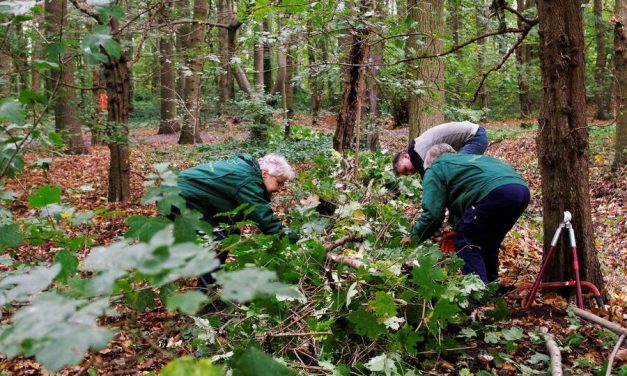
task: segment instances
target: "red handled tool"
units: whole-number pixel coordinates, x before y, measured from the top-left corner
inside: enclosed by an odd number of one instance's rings
[[[546,288],[567,287],[576,286],[577,306],[583,310],[583,304],[582,285],[593,291],[597,303],[600,308],[604,308],[603,300],[597,287],[593,284],[589,282],[580,280],[579,265],[574,232],[571,222],[572,216],[570,212],[565,211],[563,220],[558,227],[553,237],[546,257],[543,261],[540,271],[533,285],[523,285],[518,288],[519,292],[530,289],[531,290],[526,300],[525,308],[529,309],[536,296],[538,289]],[[564,228],[568,229],[571,250],[573,259],[573,267],[575,275],[575,280],[541,283],[544,274],[554,252],[561,233]]]

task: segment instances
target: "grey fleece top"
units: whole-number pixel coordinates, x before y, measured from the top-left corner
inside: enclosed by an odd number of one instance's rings
[[[476,133],[479,127],[480,126],[469,121],[464,121],[462,122],[450,122],[441,124],[429,129],[414,140],[414,149],[419,156],[424,160],[427,152],[433,146],[437,144],[444,143],[451,145],[456,150],[458,150],[466,144]]]

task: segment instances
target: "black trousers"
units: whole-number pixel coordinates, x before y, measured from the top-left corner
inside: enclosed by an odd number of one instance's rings
[[[213,233],[215,242],[225,239],[229,235],[225,231],[221,230],[218,221],[211,215],[205,213],[201,219],[211,225],[214,229]],[[216,281],[212,274],[221,268],[218,267],[198,277],[197,287],[199,291],[206,292],[209,290],[209,286],[213,285]],[[219,249],[216,257],[222,266],[225,263],[228,256],[228,251],[221,251]],[[181,213],[179,208],[175,206],[171,206],[171,213],[166,217],[173,221]]]
[[[485,284],[497,280],[499,263],[498,258],[500,245],[507,233],[514,225],[529,203],[530,197],[529,189],[525,186],[520,184],[506,184],[493,190],[484,198],[468,208],[463,214],[460,222],[455,229],[455,245],[458,256],[464,260],[465,264],[462,269],[462,273],[467,274],[473,273],[478,275]]]

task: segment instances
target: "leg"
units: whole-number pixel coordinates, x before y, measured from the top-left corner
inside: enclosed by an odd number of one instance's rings
[[[479,127],[476,133],[459,151],[460,154],[478,154],[476,155],[484,154],[487,148],[489,143],[486,131],[483,127]]]

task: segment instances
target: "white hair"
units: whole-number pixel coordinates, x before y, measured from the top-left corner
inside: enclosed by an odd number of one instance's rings
[[[287,180],[291,180],[295,177],[295,172],[288,162],[285,157],[279,154],[272,153],[265,156],[257,160],[261,169],[267,171],[268,174],[279,177],[283,177]]]
[[[450,145],[445,143],[441,143],[433,146],[427,151],[423,165],[425,170],[433,164],[437,158],[446,153],[456,153],[455,149]]]

